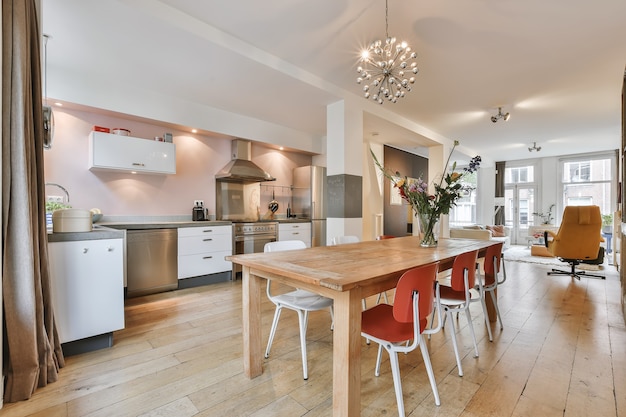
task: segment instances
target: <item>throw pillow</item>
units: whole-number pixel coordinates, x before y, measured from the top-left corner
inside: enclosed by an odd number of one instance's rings
[[[486,226],[486,228],[492,232],[492,236],[495,237],[504,237],[506,236],[505,229],[503,225],[496,225],[492,226]]]

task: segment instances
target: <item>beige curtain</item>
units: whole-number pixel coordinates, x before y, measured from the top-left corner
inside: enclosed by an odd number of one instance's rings
[[[44,199],[43,128],[40,52],[41,36],[38,23],[38,0],[2,0],[3,55],[2,78],[2,248],[4,321],[3,325],[4,347],[3,357],[6,377],[5,402],[13,402],[30,398],[37,388],[57,380],[59,369],[64,363],[51,306]]]

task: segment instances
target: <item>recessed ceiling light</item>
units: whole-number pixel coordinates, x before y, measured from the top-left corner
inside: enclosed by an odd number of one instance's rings
[[[191,132],[193,133],[197,133],[197,129],[192,129]]]
[[[283,151],[281,150],[284,150],[284,148],[285,147],[281,146],[280,145],[279,150]]]
[[[55,105],[61,107],[63,106],[63,103],[59,102],[55,102]]]

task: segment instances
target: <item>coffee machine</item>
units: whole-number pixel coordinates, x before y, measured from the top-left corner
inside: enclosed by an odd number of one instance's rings
[[[200,202],[196,202],[196,203],[192,210],[192,220],[195,221],[202,221],[206,220],[205,209],[202,203]]]

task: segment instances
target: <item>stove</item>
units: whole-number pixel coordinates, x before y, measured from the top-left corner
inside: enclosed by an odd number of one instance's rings
[[[278,237],[278,222],[233,222],[233,255],[241,254],[256,253],[263,252],[266,243],[276,241]],[[233,264],[233,269],[232,274],[233,280],[237,279],[238,273],[240,276],[241,270],[241,265]]]

